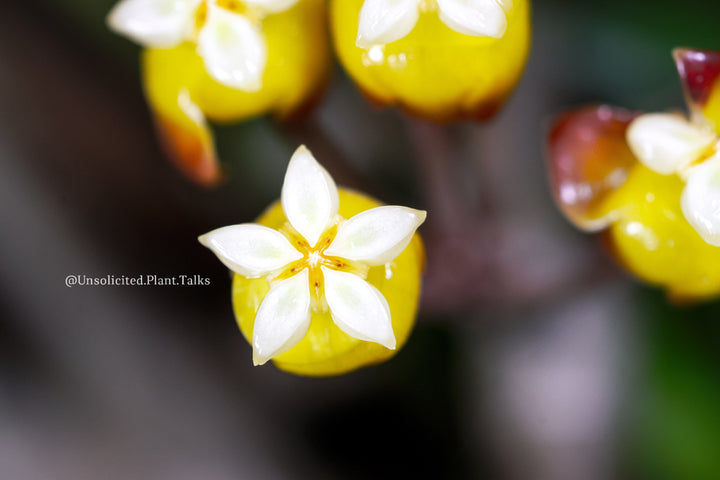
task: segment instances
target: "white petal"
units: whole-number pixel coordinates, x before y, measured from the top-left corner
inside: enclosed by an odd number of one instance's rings
[[[226,86],[249,92],[259,91],[262,87],[262,82],[267,60],[267,47],[261,32],[250,20],[243,16],[209,3],[207,20],[200,32],[198,38],[198,50],[208,72],[214,79]]]
[[[122,0],[112,9],[107,18],[109,28],[118,33],[126,36],[146,47],[165,48],[177,45],[187,38],[192,31],[194,20],[194,13],[203,0]]]
[[[720,156],[716,155],[702,164],[692,168],[689,174],[688,180],[682,195],[682,208],[684,215],[689,222],[708,244],[720,247]]]
[[[395,349],[396,345],[388,303],[382,294],[374,287],[356,275],[322,267],[325,286],[325,297],[334,322],[342,331],[357,339],[378,343],[390,349]]]
[[[249,6],[258,10],[263,13],[270,14],[283,12],[293,7],[299,0],[245,0],[244,3]]]
[[[321,235],[335,219],[337,215],[339,202],[337,187],[328,172],[316,161],[311,153],[305,146],[300,146],[290,160],[283,184],[281,199],[284,212],[290,223],[309,243],[311,247],[315,246]]]
[[[361,48],[369,48],[376,45],[383,45],[403,38],[412,31],[419,18],[418,0],[365,0],[360,12],[358,33],[356,41],[356,45]]]
[[[310,293],[308,281],[309,277],[308,270],[303,271],[272,286],[259,308],[256,317],[253,330],[253,361],[255,365],[262,365],[270,359],[290,349],[303,339],[309,329],[311,316],[310,311]]]
[[[440,18],[448,27],[462,34],[477,36],[499,38],[503,37],[507,28],[507,18],[502,6],[495,0],[437,0]]]
[[[711,130],[692,124],[681,115],[671,114],[648,114],[638,117],[630,125],[627,132],[627,141],[633,153],[645,166],[658,173],[667,175],[677,172],[698,159],[701,155],[707,151],[716,139],[715,135]]]
[[[382,206],[365,211],[353,217],[341,225],[334,240],[324,253],[329,256],[335,256],[365,263],[372,266],[381,265],[391,261],[405,249],[411,240],[416,230],[424,221],[426,217],[426,212],[398,206]]]
[[[495,0],[506,13],[510,12],[513,6],[513,0]]]
[[[300,259],[304,256],[293,247],[287,238],[277,231],[257,224],[241,224],[217,229],[199,237],[199,241],[205,246],[211,249],[228,268],[242,275],[250,277],[258,277],[267,275],[282,268],[292,262]]]

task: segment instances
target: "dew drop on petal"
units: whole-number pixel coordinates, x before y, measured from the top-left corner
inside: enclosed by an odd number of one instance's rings
[[[376,66],[383,65],[386,61],[384,49],[385,49],[384,45],[374,45],[362,53],[362,62],[365,67]]]

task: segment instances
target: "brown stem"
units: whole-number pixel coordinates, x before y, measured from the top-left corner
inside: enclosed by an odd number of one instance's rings
[[[541,278],[526,274],[526,267],[513,250],[519,233],[510,228],[511,222],[496,215],[498,199],[491,194],[498,189],[481,183],[491,174],[491,165],[475,161],[473,152],[469,154],[473,164],[468,165],[464,158],[462,143],[453,141],[454,132],[450,126],[432,124],[409,119],[407,124],[410,140],[415,149],[420,184],[429,214],[423,233],[426,242],[428,259],[423,300],[424,310],[437,312],[470,308],[482,304],[496,308],[527,308],[565,298],[568,292],[575,292],[598,284],[617,274],[617,270],[603,261],[591,262],[585,268]],[[472,185],[469,192],[463,190],[462,185]]]

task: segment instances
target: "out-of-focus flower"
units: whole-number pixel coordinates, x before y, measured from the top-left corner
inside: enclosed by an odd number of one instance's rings
[[[145,92],[154,114],[160,137],[169,155],[186,175],[201,184],[212,185],[222,177],[207,119],[219,122],[233,122],[271,112],[281,117],[287,117],[314,99],[321,91],[328,76],[330,60],[326,32],[324,0],[121,0],[109,14],[108,23],[113,30],[134,40],[144,47],[142,70]]]
[[[642,279],[664,287],[672,297],[681,300],[700,299],[720,295],[720,136],[720,52],[677,49],[674,54],[690,111],[690,118],[678,113],[640,114],[606,106],[586,108],[562,116],[551,131],[549,165],[555,198],[563,211],[576,226],[589,231],[608,229],[612,247],[620,261]]]
[[[529,0],[331,0],[331,27],[335,48],[344,67],[359,86],[373,101],[386,105],[397,105],[422,117],[440,121],[469,117],[488,118],[501,106],[519,80],[525,65],[530,43]]]
[[[233,300],[237,319],[243,333],[252,343],[254,364],[259,365],[273,358],[278,368],[305,375],[334,375],[389,358],[406,339],[415,319],[424,254],[421,242],[415,231],[425,221],[425,212],[397,206],[378,206],[377,202],[354,192],[337,189],[332,178],[305,147],[299,147],[290,161],[282,190],[281,202],[273,206],[254,224],[242,224],[220,228],[200,237],[201,243],[211,249],[227,267],[236,273],[233,288]]]

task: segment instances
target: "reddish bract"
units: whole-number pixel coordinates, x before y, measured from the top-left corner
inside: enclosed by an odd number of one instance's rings
[[[628,125],[639,114],[624,109],[607,106],[591,106],[563,114],[555,121],[550,132],[548,164],[552,191],[556,201],[565,215],[579,228],[590,231],[595,231],[606,227],[612,219],[613,211],[608,211],[604,204],[608,194],[621,186],[626,180],[628,171],[637,161],[626,143],[625,136]]]
[[[720,76],[720,52],[718,51],[683,49],[674,49],[673,54],[680,77],[682,85],[686,95],[688,104],[691,109],[702,109],[708,100],[716,82]]]

